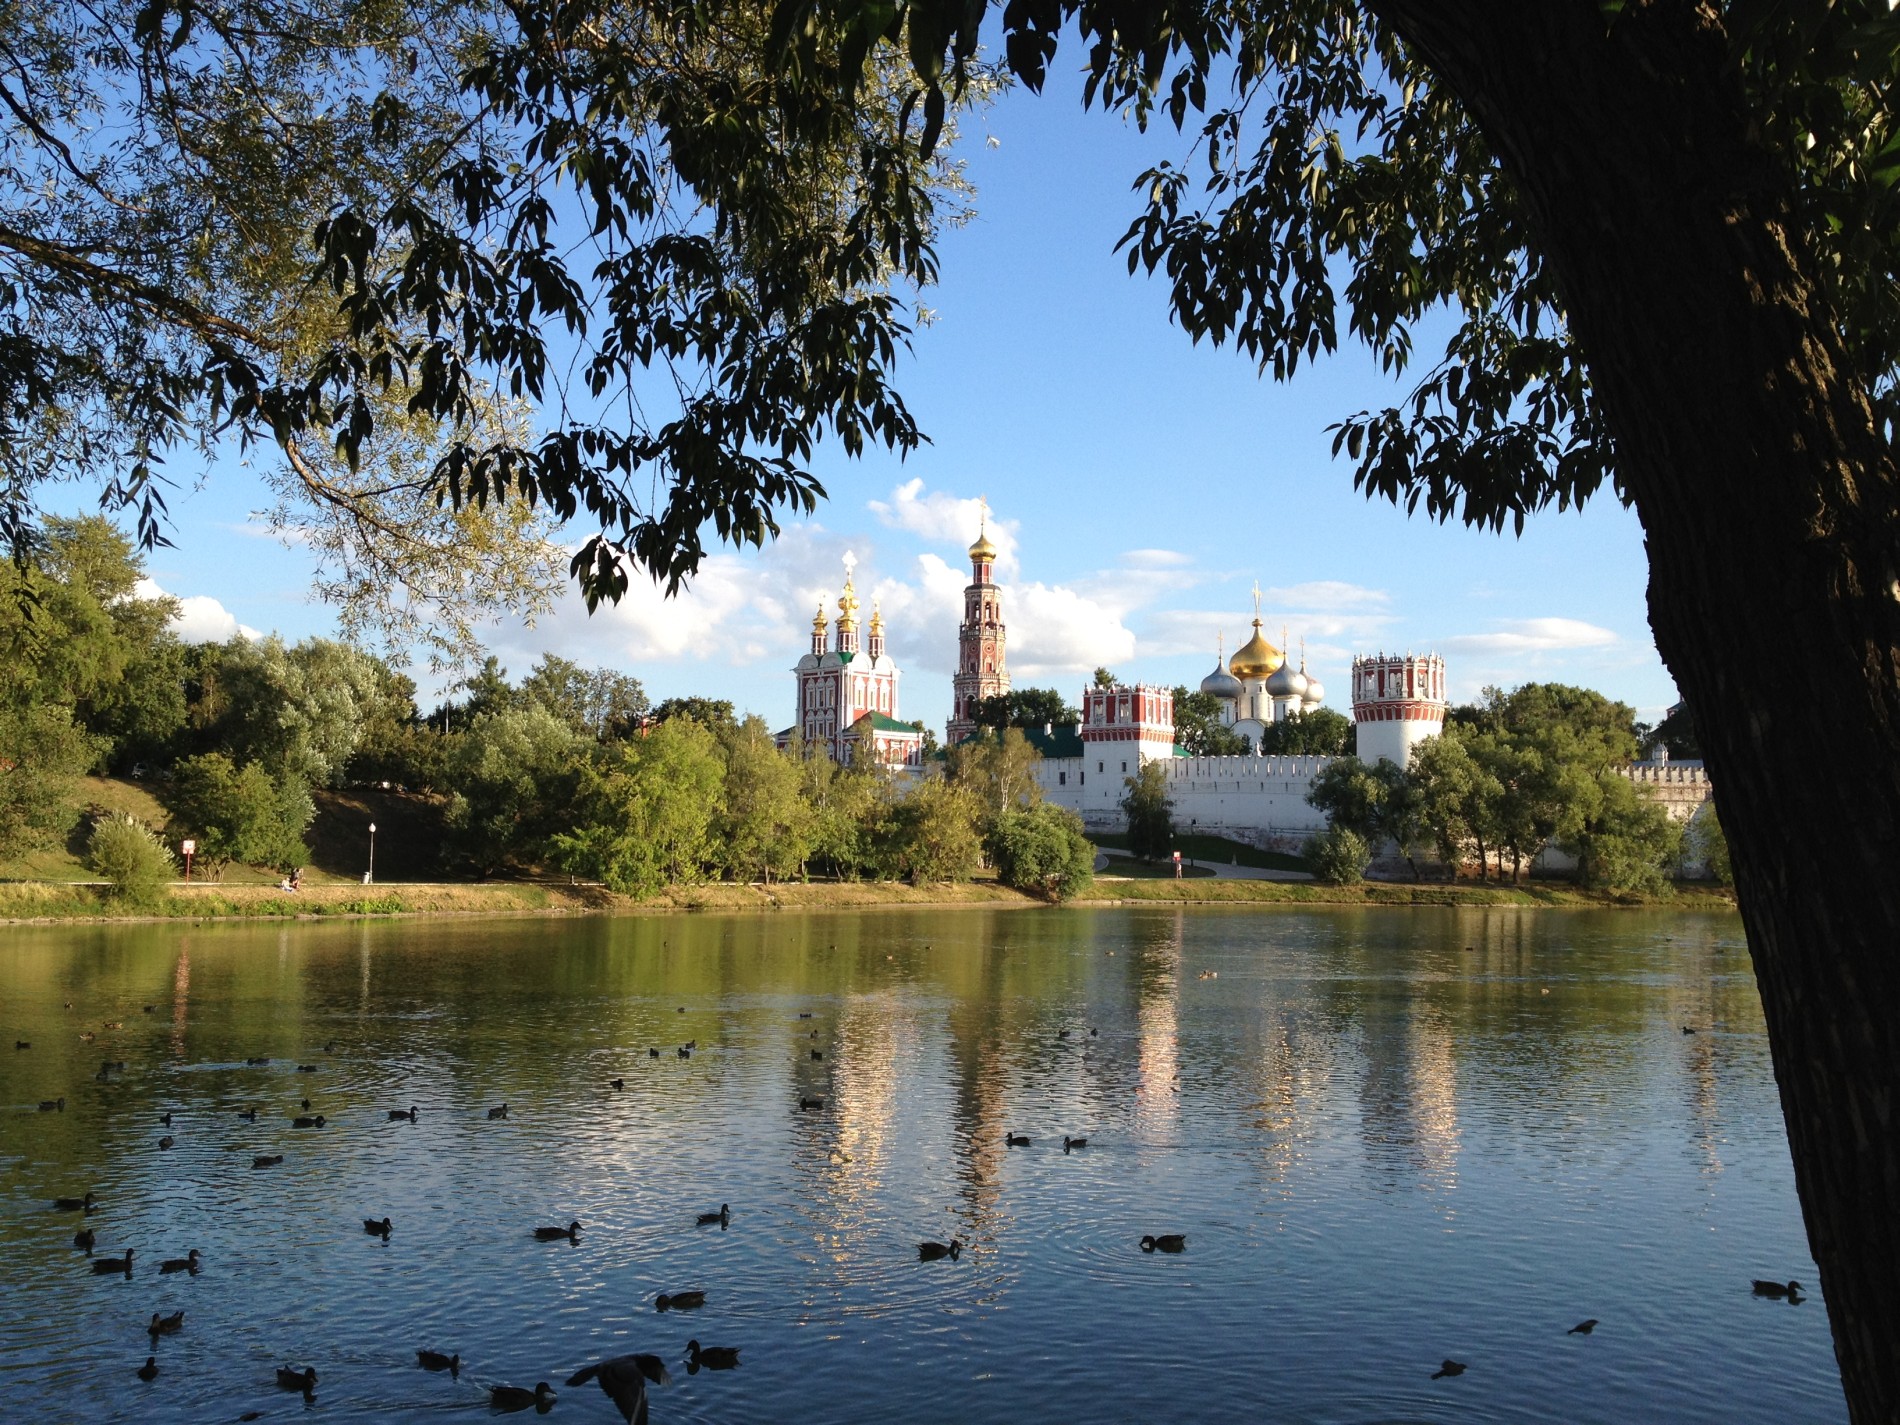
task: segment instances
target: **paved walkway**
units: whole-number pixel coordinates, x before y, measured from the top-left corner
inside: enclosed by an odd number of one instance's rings
[[[1310,873],[1270,868],[1259,868],[1197,859],[1191,865],[1210,871],[1215,879],[1241,879],[1298,882],[1311,882],[1314,878]],[[1109,856],[1098,851],[1094,868],[1098,876],[1105,872],[1109,864]]]

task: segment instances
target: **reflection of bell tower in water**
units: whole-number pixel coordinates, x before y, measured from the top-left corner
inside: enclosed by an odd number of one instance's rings
[[[980,700],[1010,691],[1006,662],[1006,629],[1002,620],[1000,590],[993,581],[997,548],[987,537],[987,504],[981,501],[982,516],[978,540],[969,547],[973,581],[966,587],[964,615],[959,632],[959,660],[953,679],[953,709],[946,728],[946,745],[955,745],[971,736],[977,729],[975,718]]]

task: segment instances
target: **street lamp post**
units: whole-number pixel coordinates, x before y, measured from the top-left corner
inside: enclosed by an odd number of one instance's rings
[[[368,868],[366,872],[364,884],[373,884],[375,835],[377,828],[373,821],[368,825],[369,837],[369,851]]]

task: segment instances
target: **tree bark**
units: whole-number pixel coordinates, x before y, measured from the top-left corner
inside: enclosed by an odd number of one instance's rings
[[[1650,618],[1659,649],[1691,707],[1732,850],[1739,900],[1759,983],[1809,1244],[1819,1267],[1850,1415],[1857,1425],[1900,1422],[1900,876],[1900,485],[1850,353],[1813,277],[1819,269],[1793,218],[1792,183],[1754,143],[1746,98],[1729,64],[1717,6],[1681,0],[1634,0],[1611,25],[1594,0],[1369,0],[1469,107],[1520,192],[1537,249],[1551,265],[1619,453],[1619,474],[1648,536]],[[1798,670],[1800,687],[1778,688],[1769,677]]]

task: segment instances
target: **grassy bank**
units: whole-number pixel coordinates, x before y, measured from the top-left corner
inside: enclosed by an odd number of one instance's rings
[[[150,906],[129,906],[109,900],[100,887],[39,882],[0,884],[0,922],[44,920],[194,919],[287,919],[343,916],[424,914],[465,915],[598,911],[617,908],[625,902],[598,888],[516,883],[467,884],[427,883],[393,885],[309,884],[293,895],[270,886],[225,884],[176,887]]]
[[[0,884],[0,922],[147,919],[285,919],[359,916],[802,911],[938,906],[1036,907],[1042,903],[989,880],[921,885],[871,882],[793,882],[770,885],[713,884],[677,886],[639,902],[592,886],[498,882],[485,884],[309,885],[294,896],[266,886],[209,885],[176,888],[159,903],[142,909],[114,904],[96,887],[39,882]],[[1732,894],[1714,888],[1688,887],[1667,899],[1630,898],[1543,883],[1520,887],[1375,882],[1347,887],[1291,882],[1104,878],[1077,904],[1091,906],[1164,903],[1237,905],[1509,906],[1559,908],[1655,907],[1700,910],[1733,908]]]
[[[1734,908],[1733,893],[1715,887],[1689,886],[1667,898],[1624,896],[1559,884],[1535,883],[1517,887],[1473,884],[1367,882],[1356,886],[1334,886],[1315,883],[1227,879],[1177,881],[1171,879],[1099,880],[1085,904],[1172,903],[1364,905],[1401,906],[1500,906],[1594,908],[1642,907],[1705,910]]]

